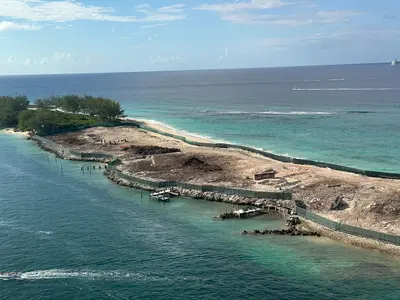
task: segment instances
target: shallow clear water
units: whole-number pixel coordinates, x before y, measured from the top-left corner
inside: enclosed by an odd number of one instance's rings
[[[215,139],[254,146],[280,154],[323,161],[377,171],[400,172],[398,160],[400,156],[400,69],[386,64],[258,69],[210,71],[74,75],[0,77],[0,94],[26,94],[31,98],[70,93],[88,94],[110,97],[121,102],[130,116],[161,121],[179,129],[211,137]]]
[[[121,187],[110,182],[98,170],[81,174],[82,163],[58,160],[37,148],[33,143],[18,137],[0,134],[0,271],[23,271],[23,279],[18,281],[0,281],[0,299],[228,299],[340,299],[385,300],[400,298],[400,263],[384,255],[336,243],[327,239],[274,236],[253,237],[240,235],[241,230],[260,228],[280,228],[283,224],[282,220],[265,217],[236,221],[214,221],[212,217],[231,208],[230,205],[191,199],[173,199],[172,203],[162,204],[149,200],[147,194],[141,195],[140,191]]]

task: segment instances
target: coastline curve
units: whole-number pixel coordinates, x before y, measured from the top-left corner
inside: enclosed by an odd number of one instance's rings
[[[369,177],[387,179],[391,179],[400,180],[400,173],[385,172],[379,171],[364,170],[352,167],[325,162],[297,158],[288,156],[280,155],[251,147],[228,143],[219,143],[195,141],[185,137],[184,136],[171,133],[154,128],[148,125],[144,122],[136,121],[139,128],[148,131],[169,137],[171,137],[195,146],[211,148],[229,148],[242,150],[261,155],[274,160],[285,163],[291,163],[301,165],[308,165],[323,168],[329,168],[334,170],[346,172]],[[128,121],[132,123],[132,120]]]

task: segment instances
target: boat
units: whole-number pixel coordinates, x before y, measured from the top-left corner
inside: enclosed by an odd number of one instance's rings
[[[12,280],[13,279],[21,279],[21,275],[23,274],[16,272],[0,272],[0,279]]]
[[[393,66],[394,66],[400,63],[396,58],[391,62],[392,67]]]
[[[247,217],[251,217],[256,216],[262,214],[262,210],[259,208],[255,208],[253,209],[249,208],[245,208],[243,209],[239,209],[233,210],[233,214],[237,216],[238,218]]]
[[[175,197],[179,196],[179,194],[171,191],[170,189],[166,189],[158,192],[154,192],[150,194],[151,197],[158,200],[159,201],[165,202],[169,202],[170,198],[171,197]]]
[[[169,190],[165,190],[160,192],[155,192],[150,194],[152,198],[157,199],[159,201],[165,202],[169,202],[170,198],[170,192]]]
[[[170,198],[171,197],[167,196],[163,195],[165,196],[160,196],[156,197],[158,201],[165,202],[169,202]]]

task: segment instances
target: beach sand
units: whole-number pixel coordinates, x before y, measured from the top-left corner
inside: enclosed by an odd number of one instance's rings
[[[215,143],[218,141],[213,140],[210,138],[186,132],[180,131],[176,129],[161,122],[156,121],[152,120],[139,119],[129,118],[124,118],[124,120],[137,122],[138,121],[151,128],[168,133],[178,135],[184,137],[193,141],[207,143]]]
[[[28,136],[29,134],[29,132],[25,131],[15,131],[15,129],[13,128],[4,128],[6,129],[2,129],[1,132],[5,134],[10,134],[24,136]]]

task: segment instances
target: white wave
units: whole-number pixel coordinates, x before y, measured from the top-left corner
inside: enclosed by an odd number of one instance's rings
[[[55,232],[49,231],[38,231],[35,233],[39,234],[44,235],[51,235]]]
[[[293,91],[387,91],[400,90],[400,88],[292,88]]]
[[[171,128],[171,130],[178,134],[180,133],[186,136],[199,138],[209,140],[211,141],[212,139],[212,137],[204,135],[197,133],[190,132],[183,130],[178,129],[164,123],[158,121],[150,120],[151,121],[158,122],[159,125],[163,127]]]
[[[178,135],[192,137],[209,140],[215,142],[223,142],[221,141],[217,141],[212,139],[212,137],[196,133],[190,132],[183,130],[178,129],[167,124],[159,121],[146,119],[142,119],[138,121],[142,121],[159,126],[161,130],[162,129],[165,128],[173,133]]]
[[[327,81],[343,81],[346,79],[342,78],[329,78],[331,79],[327,79]]]
[[[256,111],[252,112],[248,111],[228,111],[226,112],[215,112],[216,114],[221,115],[328,115],[337,114],[337,112],[332,112],[312,111],[287,111],[289,112],[281,111]]]
[[[346,79],[342,78],[326,78],[328,79],[323,79],[307,80],[303,80],[303,82],[317,82],[332,81],[343,81]]]

